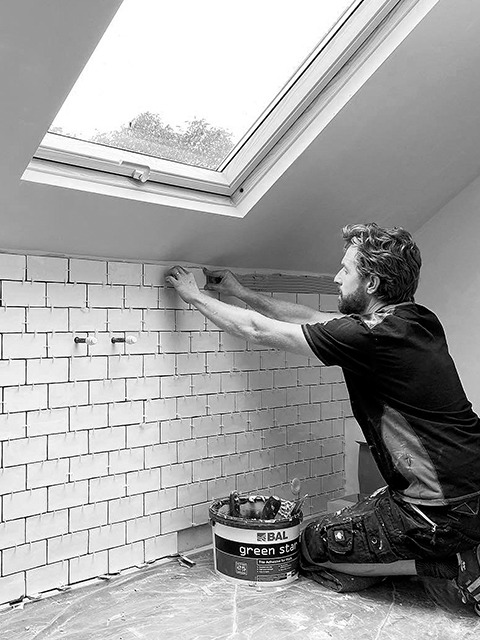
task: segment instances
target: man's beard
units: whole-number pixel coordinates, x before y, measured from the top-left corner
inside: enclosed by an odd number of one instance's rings
[[[353,293],[343,296],[340,293],[338,304],[338,308],[340,313],[347,315],[353,314],[362,315],[368,307],[368,297],[365,291],[359,286]]]

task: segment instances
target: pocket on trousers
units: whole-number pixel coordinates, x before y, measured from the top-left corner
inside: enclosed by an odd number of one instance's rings
[[[351,554],[353,547],[353,543],[354,537],[352,523],[351,521],[334,524],[327,526],[326,532],[328,547],[333,553],[342,555]]]

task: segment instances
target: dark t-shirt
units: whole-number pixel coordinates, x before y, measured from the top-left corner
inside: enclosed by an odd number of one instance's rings
[[[352,315],[317,324],[302,326],[305,336],[315,355],[326,365],[339,365],[343,370],[353,411],[385,481],[407,502],[435,506],[453,503],[480,493],[480,422],[467,399],[448,349],[443,328],[435,314],[414,302],[385,307],[368,318]]]

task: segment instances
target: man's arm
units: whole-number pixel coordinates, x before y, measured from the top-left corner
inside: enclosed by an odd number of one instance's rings
[[[206,290],[215,291],[225,295],[236,297],[261,314],[274,319],[297,324],[309,323],[313,324],[318,322],[322,323],[337,317],[342,317],[340,313],[333,313],[321,312],[306,306],[277,299],[249,289],[241,284],[235,276],[229,270],[219,270],[213,271],[203,268],[207,279]]]
[[[313,353],[307,342],[302,330],[301,325],[269,318],[255,311],[230,305],[211,297],[199,290],[193,274],[178,266],[171,269],[166,277],[166,281],[173,286],[184,301],[190,303],[200,312],[222,330],[250,341],[274,348],[293,352],[311,357]]]

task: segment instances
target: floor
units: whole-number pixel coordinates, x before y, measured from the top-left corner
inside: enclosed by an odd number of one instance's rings
[[[453,614],[439,608],[427,599],[418,583],[408,578],[395,583],[385,583],[362,592],[351,594],[337,594],[304,577],[286,586],[261,590],[227,581],[214,573],[212,551],[188,555],[196,564],[191,568],[181,565],[177,559],[104,582],[69,591],[15,608],[0,611],[0,640],[202,640],[286,640],[294,637],[303,640],[476,640],[480,637],[480,618],[471,613]]]

